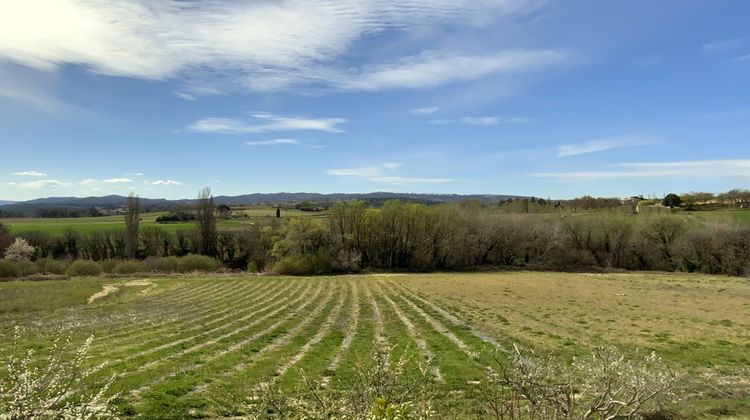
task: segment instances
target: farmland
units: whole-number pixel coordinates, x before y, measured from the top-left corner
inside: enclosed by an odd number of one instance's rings
[[[0,284],[0,332],[7,337],[17,324],[25,330],[23,344],[44,351],[61,329],[80,342],[92,332],[96,338],[85,365],[109,364],[95,372],[88,386],[94,388],[115,373],[111,392],[119,394],[115,402],[120,413],[156,418],[194,416],[230,416],[246,414],[246,405],[259,383],[270,383],[290,392],[299,385],[301,371],[314,383],[339,387],[352,374],[358,361],[371,359],[377,350],[389,351],[391,361],[405,353],[425,362],[430,376],[442,392],[459,400],[459,406],[467,411],[472,403],[465,401],[473,385],[482,382],[487,353],[517,346],[570,359],[601,345],[654,350],[671,365],[684,367],[692,378],[719,374],[724,384],[721,390],[710,389],[676,407],[682,415],[718,413],[733,414],[750,413],[750,390],[743,374],[750,361],[750,283],[744,279],[715,276],[644,273],[638,274],[573,274],[516,272],[510,273],[371,275],[320,277],[240,276],[71,279],[67,281],[10,282]]]
[[[26,232],[35,231],[43,232],[52,235],[61,235],[65,230],[70,229],[83,234],[124,228],[124,220],[122,215],[111,216],[64,218],[1,218],[0,221],[10,229],[11,234],[16,235]],[[217,221],[217,228],[221,230],[235,230],[265,220],[272,220],[275,216],[275,208],[259,206],[241,206],[232,208],[231,217],[222,218]],[[703,224],[713,222],[727,222],[750,227],[750,210],[738,209],[736,210],[721,210],[686,212],[686,217],[690,220]],[[195,224],[191,222],[181,222],[157,223],[155,218],[167,214],[166,212],[150,212],[141,215],[141,227],[157,226],[171,233],[181,230],[188,230],[194,228]],[[294,209],[282,209],[281,218],[285,219],[301,217],[324,218],[328,217],[329,213],[325,211],[302,211]]]
[[[11,234],[15,235],[25,232],[38,231],[53,235],[60,235],[68,228],[83,234],[100,231],[107,231],[125,228],[124,220],[122,215],[112,215],[110,216],[66,218],[1,218],[0,222],[9,227]],[[231,218],[220,219],[216,224],[219,229],[229,230],[240,228],[244,225],[251,224],[259,220],[275,218],[275,208],[254,206],[252,207],[241,207],[233,210]],[[155,218],[167,214],[166,212],[150,212],[141,215],[141,227],[157,226],[171,233],[181,230],[193,229],[196,225],[191,222],[157,223]],[[282,209],[281,218],[306,217],[325,217],[326,213],[322,212],[308,212],[292,209]]]

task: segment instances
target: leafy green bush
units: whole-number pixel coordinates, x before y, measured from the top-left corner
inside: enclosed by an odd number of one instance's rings
[[[190,254],[183,257],[179,258],[178,265],[178,271],[183,273],[188,272],[199,271],[208,272],[217,271],[221,265],[216,259],[202,255]]]
[[[46,274],[65,274],[68,266],[67,262],[63,260],[59,260],[51,258],[39,258],[36,262],[39,272]]]
[[[114,268],[113,272],[119,274],[127,274],[140,273],[149,271],[147,266],[143,262],[136,260],[125,260],[119,262]]]
[[[274,266],[273,271],[280,274],[295,275],[309,275],[330,273],[332,268],[331,259],[329,255],[325,250],[321,249],[315,253],[302,255],[298,254],[289,255],[280,259]]]
[[[19,277],[19,269],[14,261],[4,259],[0,259],[0,278],[12,278]]]
[[[143,261],[150,269],[150,271],[153,271],[161,273],[173,273],[178,271],[179,267],[179,258],[172,256],[168,257],[150,257]]]
[[[36,264],[30,261],[26,260],[20,260],[15,262],[19,272],[19,276],[23,277],[32,275],[37,274],[39,270]]]
[[[114,273],[115,267],[119,264],[121,260],[113,259],[103,259],[105,260],[98,261],[98,262],[102,268],[105,273]]]
[[[102,266],[98,263],[94,261],[84,260],[77,260],[72,263],[68,268],[66,272],[68,276],[97,276],[102,274],[103,270]]]
[[[254,261],[249,261],[246,269],[248,272],[257,273],[260,271],[256,262]]]
[[[0,278],[8,278],[23,277],[38,273],[39,271],[35,263],[25,260],[15,261],[6,259],[2,259],[0,262]]]

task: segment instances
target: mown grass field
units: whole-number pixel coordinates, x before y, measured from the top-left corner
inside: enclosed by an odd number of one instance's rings
[[[482,381],[488,352],[513,346],[572,358],[599,344],[654,350],[674,366],[682,366],[694,379],[708,374],[721,378],[722,388],[707,388],[674,408],[682,415],[750,415],[750,389],[745,370],[750,364],[750,282],[743,278],[666,274],[455,273],[414,275],[370,275],[308,278],[265,276],[186,277],[119,279],[75,279],[64,281],[14,282],[0,283],[0,333],[7,338],[17,324],[26,330],[24,344],[44,352],[60,328],[81,342],[92,332],[96,337],[87,366],[110,362],[92,376],[94,388],[113,374],[118,375],[110,391],[118,393],[117,405],[121,413],[152,418],[181,418],[189,416],[235,416],[245,414],[245,405],[259,383],[271,382],[283,389],[294,389],[300,382],[300,368],[313,382],[340,386],[338,379],[348,378],[358,361],[371,359],[377,349],[392,349],[391,360],[406,352],[426,362],[438,388],[459,400],[472,394],[472,385]],[[111,293],[90,301],[107,284]]]
[[[11,234],[16,235],[20,233],[31,231],[39,231],[54,235],[60,235],[67,229],[72,229],[81,233],[87,233],[97,231],[106,231],[124,228],[124,218],[121,214],[111,216],[68,218],[1,218],[0,221],[10,229]],[[275,218],[275,208],[265,207],[250,207],[233,211],[232,215],[240,217],[217,220],[218,229],[229,229],[240,228],[245,225],[253,223],[261,219]],[[156,218],[167,213],[161,211],[141,214],[141,227],[157,226],[169,232],[173,233],[179,230],[186,230],[194,228],[195,224],[191,222],[161,223],[156,223]],[[281,214],[281,218],[302,217],[327,217],[325,212],[306,212],[298,210],[290,210],[284,209]]]

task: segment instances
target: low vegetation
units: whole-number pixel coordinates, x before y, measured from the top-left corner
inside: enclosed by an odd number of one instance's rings
[[[58,337],[70,338],[73,348],[95,336],[79,366],[86,379],[75,383],[60,403],[88,401],[104,389],[98,401],[109,401],[115,417],[140,416],[153,418],[246,416],[297,417],[302,413],[372,416],[376,418],[426,417],[443,418],[551,418],[603,418],[616,412],[673,418],[725,415],[741,416],[750,413],[750,389],[747,384],[749,326],[745,315],[750,295],[750,285],[743,279],[699,275],[631,274],[476,273],[472,274],[382,275],[301,278],[244,276],[113,279],[100,278],[0,283],[0,333],[11,338],[17,326],[22,331],[14,354],[9,346],[0,347],[0,359],[35,350],[27,366],[43,366]],[[3,362],[0,381],[5,385],[13,383]]]

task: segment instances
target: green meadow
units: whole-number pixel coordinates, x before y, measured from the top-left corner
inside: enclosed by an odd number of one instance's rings
[[[38,231],[54,235],[59,235],[69,228],[81,233],[88,233],[96,231],[106,231],[124,228],[124,217],[120,215],[110,215],[112,216],[67,218],[2,218],[0,221],[9,228],[12,235],[30,231]],[[276,209],[269,207],[247,207],[232,210],[232,217],[219,219],[217,223],[217,228],[223,230],[229,230],[237,228],[263,220],[275,218]],[[157,223],[155,218],[168,213],[162,212],[141,213],[141,227],[157,226],[171,233],[181,230],[186,230],[194,228],[195,224],[191,222],[181,222]],[[281,218],[308,217],[328,217],[326,212],[309,212],[292,209],[282,209]]]

